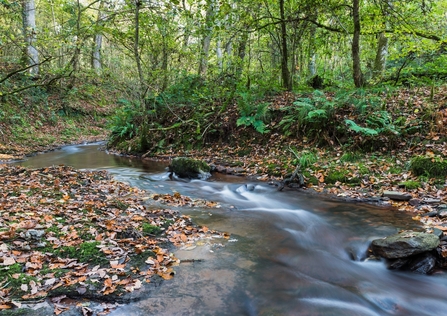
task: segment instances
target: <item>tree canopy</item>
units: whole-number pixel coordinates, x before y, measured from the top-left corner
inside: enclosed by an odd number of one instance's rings
[[[50,1],[32,0],[1,0],[0,5],[0,29],[1,59],[3,64],[1,81],[3,94],[16,93],[27,86],[8,86],[8,77],[28,74],[37,77],[33,84],[54,84],[63,78],[68,81],[67,88],[71,87],[76,79],[85,75],[102,77],[109,76],[129,87],[138,87],[134,92],[142,100],[192,76],[206,80],[219,78],[234,81],[234,86],[292,90],[311,82],[311,78],[318,76],[319,80],[313,81],[314,85],[359,86],[376,84],[383,81],[399,83],[402,78],[407,81],[422,77],[434,80],[445,77],[445,45],[447,26],[445,16],[447,1],[418,0],[398,1],[389,0],[353,1],[266,0],[262,1],[234,0],[180,0],[151,1],[147,0],[54,0]]]

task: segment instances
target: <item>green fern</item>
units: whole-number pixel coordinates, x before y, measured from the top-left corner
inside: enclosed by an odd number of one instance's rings
[[[238,105],[240,117],[236,122],[237,126],[250,126],[254,127],[256,131],[262,134],[269,132],[266,128],[264,121],[265,120],[269,110],[269,103],[264,102],[262,103],[256,103],[253,96],[249,93],[245,92],[241,92],[239,95]]]
[[[347,119],[346,118],[345,122],[349,129],[355,132],[362,134],[366,136],[376,136],[380,133],[377,130],[357,125],[354,121]]]

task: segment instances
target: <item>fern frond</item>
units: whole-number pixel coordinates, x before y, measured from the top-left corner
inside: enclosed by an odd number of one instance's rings
[[[350,129],[355,132],[360,133],[366,136],[376,136],[380,133],[377,130],[360,126],[355,123],[354,121],[347,119],[346,118],[345,122],[349,129]]]

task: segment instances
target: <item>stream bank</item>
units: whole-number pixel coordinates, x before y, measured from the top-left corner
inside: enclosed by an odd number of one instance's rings
[[[330,311],[345,315],[429,315],[445,309],[445,274],[440,270],[430,277],[389,271],[383,262],[362,261],[371,240],[387,236],[402,230],[417,229],[418,225],[407,213],[394,211],[390,208],[338,202],[289,190],[278,192],[276,188],[264,182],[233,176],[218,174],[207,181],[192,181],[188,182],[170,181],[165,170],[166,163],[131,159],[99,152],[95,146],[71,146],[34,157],[20,163],[33,168],[44,168],[49,165],[70,164],[79,169],[107,170],[116,180],[146,191],[159,200],[170,194],[167,201],[178,203],[166,209],[181,207],[181,214],[190,216],[197,225],[229,233],[229,239],[200,240],[195,244],[174,251],[181,264],[172,268],[177,274],[140,300],[117,307],[110,315],[180,315],[185,311],[196,315],[275,314],[288,315],[305,315],[311,312],[317,315],[326,315]],[[218,203],[219,207],[213,207],[193,202],[204,199]],[[71,309],[81,315],[81,307],[93,308],[94,304],[86,303]],[[424,287],[424,294],[412,290]],[[182,198],[188,195],[192,200]]]
[[[112,309],[113,305],[137,301],[161,285],[161,281],[171,279],[175,274],[173,267],[181,262],[172,254],[173,248],[192,244],[196,241],[223,237],[220,233],[193,224],[187,216],[166,207],[170,205],[176,207],[191,204],[207,207],[218,206],[204,201],[195,200],[176,194],[150,195],[146,192],[112,179],[106,171],[83,171],[64,166],[33,169],[4,164],[0,169],[1,182],[0,187],[0,278],[2,283],[0,309],[5,310],[16,308],[23,314],[28,306],[45,308],[47,314],[58,314],[69,309],[70,304],[61,303],[67,298],[80,302],[85,301],[93,302],[92,306],[81,306],[83,314],[95,311],[104,312]],[[29,309],[26,314],[35,315]],[[36,316],[43,312],[36,310]]]

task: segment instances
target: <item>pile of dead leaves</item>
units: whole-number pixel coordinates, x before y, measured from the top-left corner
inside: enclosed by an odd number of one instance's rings
[[[43,300],[47,297],[73,292],[88,298],[109,295],[119,296],[139,289],[155,275],[168,280],[174,276],[172,267],[180,263],[166,247],[170,241],[177,245],[184,245],[211,234],[218,234],[203,227],[195,227],[187,217],[179,215],[177,211],[166,209],[148,209],[146,201],[148,197],[146,192],[113,180],[105,171],[79,171],[70,167],[60,166],[48,168],[34,169],[5,165],[0,167],[0,270],[0,310],[21,306],[23,302]],[[56,315],[64,310],[59,303],[54,302]],[[179,193],[169,200],[186,200]]]

